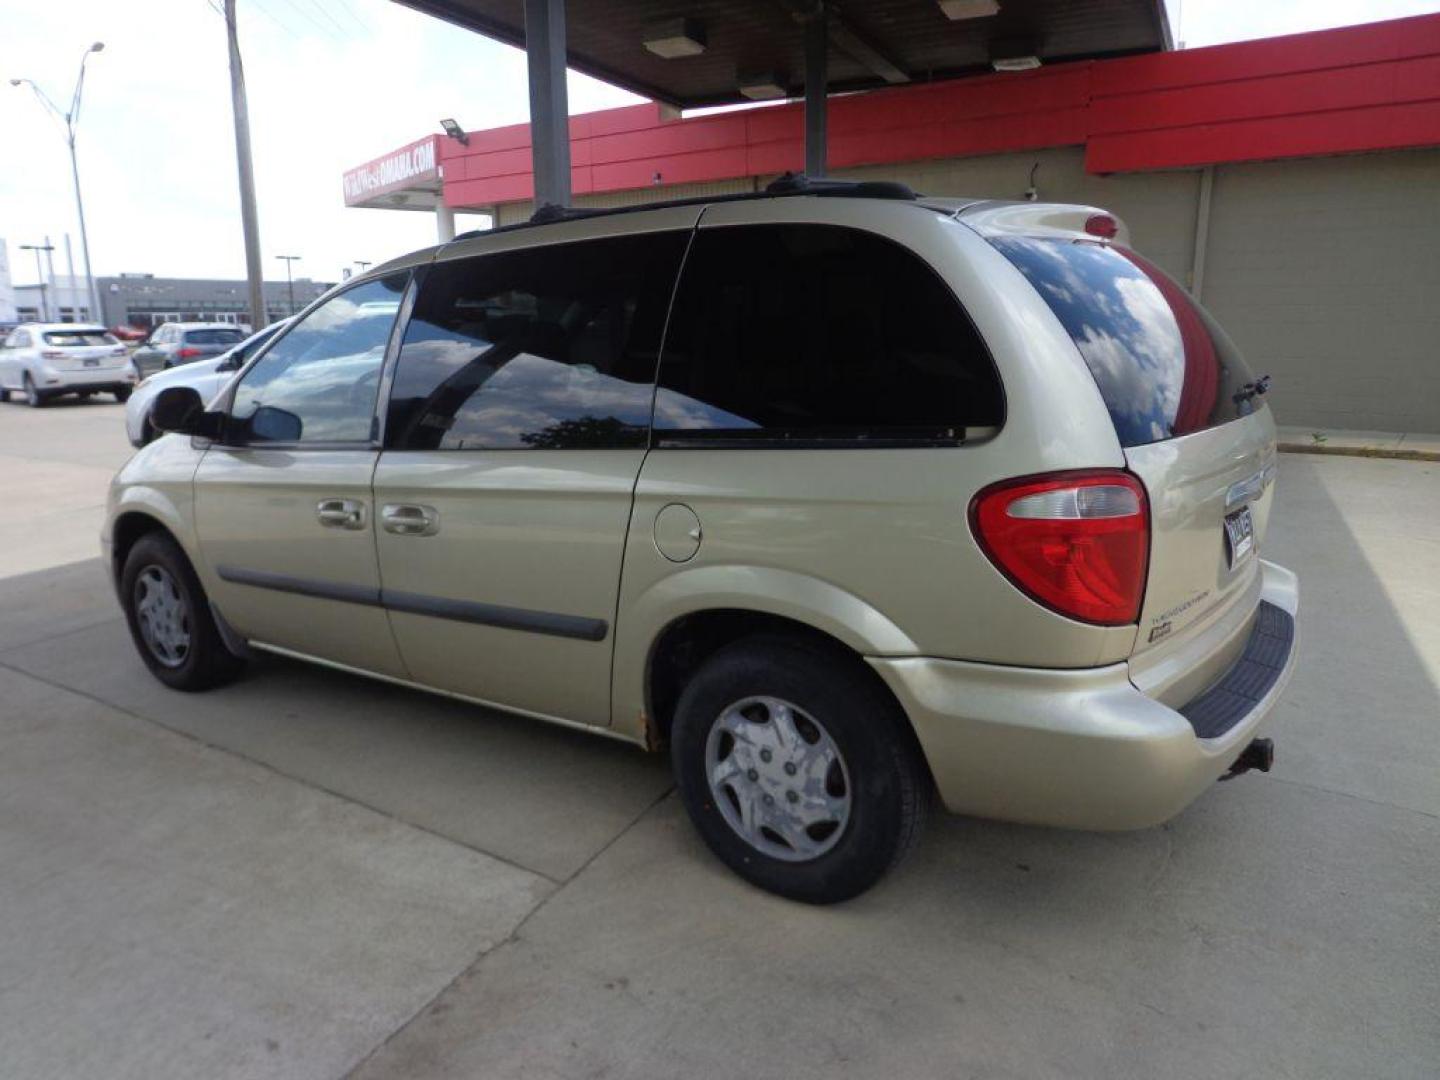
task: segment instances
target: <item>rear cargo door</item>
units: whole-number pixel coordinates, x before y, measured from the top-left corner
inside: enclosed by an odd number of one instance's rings
[[[1152,537],[1148,578],[1135,650],[1141,653],[1250,594],[1268,519],[1276,436],[1264,392],[1225,333],[1180,286],[1142,257],[1122,247],[1096,240],[1010,235],[989,238],[1032,282],[1070,333],[1098,385],[1131,471],[1143,481],[1150,501]]]

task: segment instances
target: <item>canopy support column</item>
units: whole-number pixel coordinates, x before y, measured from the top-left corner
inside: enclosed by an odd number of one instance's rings
[[[805,93],[804,116],[805,138],[805,174],[813,179],[826,176],[827,150],[827,96],[829,39],[826,8],[820,3],[817,11],[805,24]]]
[[[526,49],[528,69],[534,203],[537,211],[547,205],[565,207],[571,204],[571,180],[566,63],[567,56],[564,0],[525,0],[524,7]]]

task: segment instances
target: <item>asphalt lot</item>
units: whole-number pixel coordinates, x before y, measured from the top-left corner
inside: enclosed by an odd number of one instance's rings
[[[58,405],[39,412],[0,404],[0,882],[0,1067],[5,1077],[877,1077],[1435,1077],[1440,1047],[1440,464],[1284,455],[1268,555],[1302,575],[1301,665],[1276,721],[1277,771],[1220,785],[1168,826],[1134,834],[1075,834],[940,817],[902,871],[855,903],[817,911],[753,891],[711,860],[689,828],[661,762],[616,744],[273,658],[260,659],[237,686],[198,698],[164,691],[135,659],[95,550],[106,482],[128,453],[119,405]]]

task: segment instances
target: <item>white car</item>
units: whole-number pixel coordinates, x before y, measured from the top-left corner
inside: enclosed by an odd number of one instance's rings
[[[156,373],[142,380],[127,405],[126,427],[128,439],[135,447],[143,447],[159,434],[150,423],[150,410],[156,394],[169,387],[186,386],[194,388],[205,402],[213,398],[233,375],[291,320],[287,319],[272,324],[250,336],[223,354]]]
[[[37,408],[53,397],[71,394],[87,397],[95,393],[111,393],[122,403],[129,398],[136,381],[135,372],[127,348],[102,326],[69,323],[25,323],[15,327],[0,346],[0,401],[9,401],[12,394],[19,394],[27,404]]]

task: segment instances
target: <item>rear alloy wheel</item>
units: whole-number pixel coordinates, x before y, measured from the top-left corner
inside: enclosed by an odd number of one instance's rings
[[[699,833],[714,853],[741,877],[775,894],[813,904],[848,900],[869,888],[912,847],[920,832],[929,800],[929,777],[906,720],[893,699],[856,658],[818,642],[766,634],[745,639],[722,649],[702,665],[682,692],[671,730],[671,756],[681,797]]]
[[[244,661],[226,649],[205,594],[191,564],[174,540],[160,531],[143,535],[128,552],[120,578],[120,593],[131,635],[142,660],[157,678],[172,688],[189,691],[205,690],[232,680],[242,670]]]
[[[33,408],[40,408],[44,403],[44,399],[36,387],[30,374],[26,372],[23,378],[23,386],[26,399],[26,404]]]
[[[774,697],[755,697],[739,700],[722,712],[707,738],[705,767],[711,795],[727,824],[752,847],[779,860],[797,862],[820,857],[842,837],[851,812],[851,788],[843,756],[825,728],[796,705]]]

